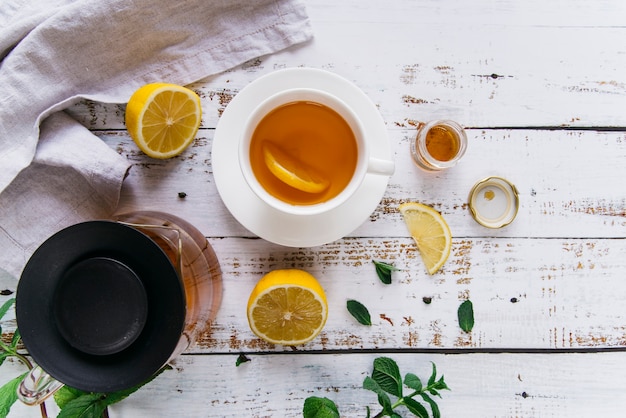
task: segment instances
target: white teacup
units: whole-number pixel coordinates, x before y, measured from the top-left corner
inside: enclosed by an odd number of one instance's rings
[[[294,88],[277,93],[271,96],[258,105],[252,112],[245,123],[242,136],[239,144],[239,165],[245,180],[250,188],[261,200],[281,213],[292,215],[317,215],[331,211],[345,203],[360,187],[366,175],[380,175],[389,176],[393,174],[395,166],[393,161],[375,158],[370,155],[370,141],[357,114],[343,101],[337,97],[324,91],[310,88]],[[309,204],[295,204],[284,201],[269,193],[262,185],[254,174],[250,160],[250,147],[252,138],[257,126],[270,112],[279,107],[294,102],[310,102],[320,104],[334,110],[347,123],[355,137],[357,149],[356,167],[350,180],[347,184],[337,195],[321,203]]]

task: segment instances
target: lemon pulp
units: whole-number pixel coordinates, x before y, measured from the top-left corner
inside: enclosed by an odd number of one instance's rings
[[[448,224],[439,212],[429,206],[414,202],[409,202],[400,205],[399,209],[404,219],[410,233],[416,243],[422,259],[426,267],[429,274],[433,274],[441,268],[449,256],[451,248],[451,233]]]
[[[326,322],[328,309],[326,297],[323,288],[312,275],[304,271],[296,269],[273,270],[267,274],[257,283],[248,300],[247,313],[248,321],[251,329],[257,336],[270,343],[288,345],[299,345],[310,341],[320,333]]]

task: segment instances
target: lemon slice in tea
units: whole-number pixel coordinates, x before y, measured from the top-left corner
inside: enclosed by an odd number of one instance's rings
[[[294,158],[269,141],[265,141],[262,145],[265,163],[272,174],[284,183],[298,190],[309,193],[320,193],[327,189],[329,185],[329,181],[319,174],[311,167]]]
[[[451,243],[452,239],[449,227],[445,220],[439,212],[429,206],[414,202],[408,202],[400,205],[399,209],[410,232],[417,245],[420,254],[429,274],[433,274],[441,268],[449,256],[451,249]]]
[[[249,298],[247,308],[247,315],[250,328],[257,336],[266,341],[274,344],[295,345],[303,344],[312,340],[320,333],[326,322],[328,311],[327,301],[324,290],[314,276],[302,270],[294,269],[273,270],[260,279],[253,290]]]

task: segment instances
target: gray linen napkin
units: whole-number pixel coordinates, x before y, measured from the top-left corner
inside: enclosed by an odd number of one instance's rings
[[[83,98],[108,103],[124,103],[137,88],[148,82],[163,81],[184,85],[223,71],[258,56],[269,54],[310,39],[313,34],[301,0],[190,0],[167,2],[157,0],[1,0],[0,12],[0,267],[17,277],[33,251],[49,236],[64,227],[81,221],[109,217],[116,208],[123,179],[129,167],[128,162],[62,111]]]

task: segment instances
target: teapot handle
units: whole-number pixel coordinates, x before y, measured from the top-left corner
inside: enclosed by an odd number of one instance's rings
[[[17,389],[17,396],[25,405],[35,405],[40,404],[62,387],[65,385],[58,381],[48,374],[41,367],[37,366],[29,371],[20,384]]]

